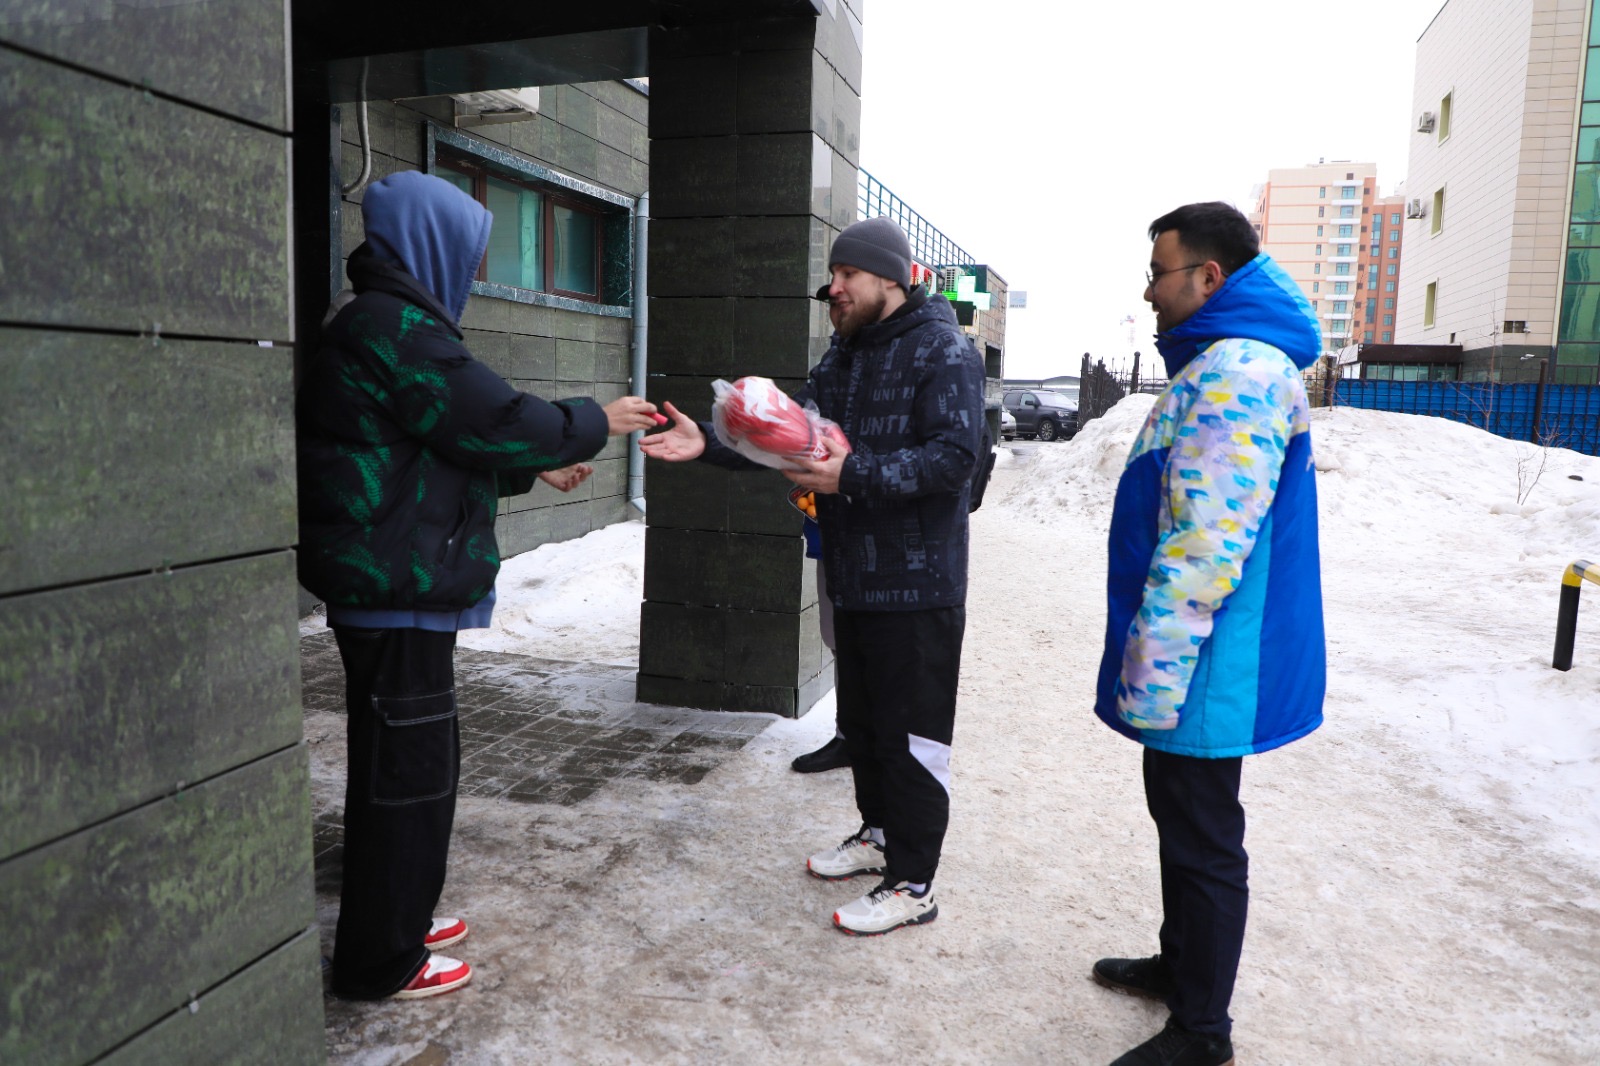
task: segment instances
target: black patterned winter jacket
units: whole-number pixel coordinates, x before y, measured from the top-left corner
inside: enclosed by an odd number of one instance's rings
[[[837,609],[896,612],[965,604],[968,568],[968,490],[980,443],[984,413],[984,375],[981,360],[971,340],[960,330],[952,307],[942,295],[928,296],[919,285],[902,308],[885,320],[862,328],[851,338],[833,337],[833,344],[794,396],[798,402],[814,401],[821,414],[839,424],[853,448],[842,468],[839,493],[816,498],[828,592]],[[760,468],[717,440],[708,422],[707,462],[735,469]]]

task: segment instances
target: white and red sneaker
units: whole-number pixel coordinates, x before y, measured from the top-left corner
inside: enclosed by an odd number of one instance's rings
[[[425,947],[431,950],[438,950],[458,943],[467,937],[469,930],[463,919],[448,917],[446,918],[433,918],[430,930],[425,938]]]
[[[391,998],[398,999],[419,999],[445,994],[469,983],[472,976],[471,968],[468,964],[446,956],[433,954],[414,978]]]

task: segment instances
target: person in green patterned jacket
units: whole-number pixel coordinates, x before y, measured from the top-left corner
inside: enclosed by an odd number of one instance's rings
[[[469,354],[458,323],[488,240],[493,217],[473,199],[441,178],[401,171],[367,187],[362,206],[366,240],[351,256],[348,269],[355,293],[324,328],[321,346],[302,369],[296,408],[299,491],[299,573],[302,584],[325,603],[344,663],[349,724],[343,885],[333,961],[332,991],[349,999],[420,998],[450,991],[470,981],[469,965],[432,952],[466,937],[465,922],[432,916],[443,889],[460,767],[452,656],[458,630],[489,626],[500,559],[493,526],[499,497],[528,492],[538,477],[568,491],[592,472],[586,464],[611,437],[654,426],[653,405],[633,396],[602,405],[585,397],[551,403],[517,390]]]

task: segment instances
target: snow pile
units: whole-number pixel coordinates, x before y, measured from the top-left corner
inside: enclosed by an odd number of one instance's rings
[[[1041,447],[1030,455],[1025,475],[999,493],[986,497],[985,507],[994,506],[1017,517],[1050,524],[1068,516],[1097,520],[1103,527],[1108,524],[1113,497],[1131,445],[1156,398],[1146,394],[1135,394],[1118,403],[1106,415],[1088,422],[1071,441]]]
[[[546,545],[505,561],[496,582],[497,601],[491,629],[462,631],[457,643],[478,650],[516,653],[560,660],[635,665],[638,660],[638,629],[642,596],[645,525],[637,521],[625,521],[594,531],[579,539]]]
[[[1512,808],[1562,844],[1600,861],[1600,634],[1600,587],[1588,586],[1572,672],[1550,668],[1561,573],[1576,558],[1600,559],[1600,459],[1504,439],[1453,421],[1413,415],[1339,408],[1314,410],[1312,436],[1317,467],[1325,613],[1329,654],[1329,727],[1373,733],[1378,744],[1401,743],[1427,753],[1438,785],[1458,798]],[[1106,529],[1118,477],[1153,399],[1134,395],[1086,426],[1074,440],[1018,459],[1018,476],[995,501],[1012,519]]]

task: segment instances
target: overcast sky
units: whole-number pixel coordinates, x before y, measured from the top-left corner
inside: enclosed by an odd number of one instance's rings
[[[1027,0],[866,0],[861,165],[945,234],[1028,295],[1028,306],[1007,315],[1006,373],[1013,378],[1077,372],[1084,350],[1124,369],[1135,347],[1153,358],[1154,317],[1141,299],[1149,253],[1148,221],[1182,203],[1219,198],[1249,212],[1251,188],[1266,181],[1268,170],[1336,159],[1375,162],[1384,195],[1404,179],[1413,119],[1412,79],[1417,39],[1440,8],[1443,0],[1347,0],[1335,5],[1289,0],[1132,0],[1087,4]],[[1136,315],[1132,343],[1126,317]]]

